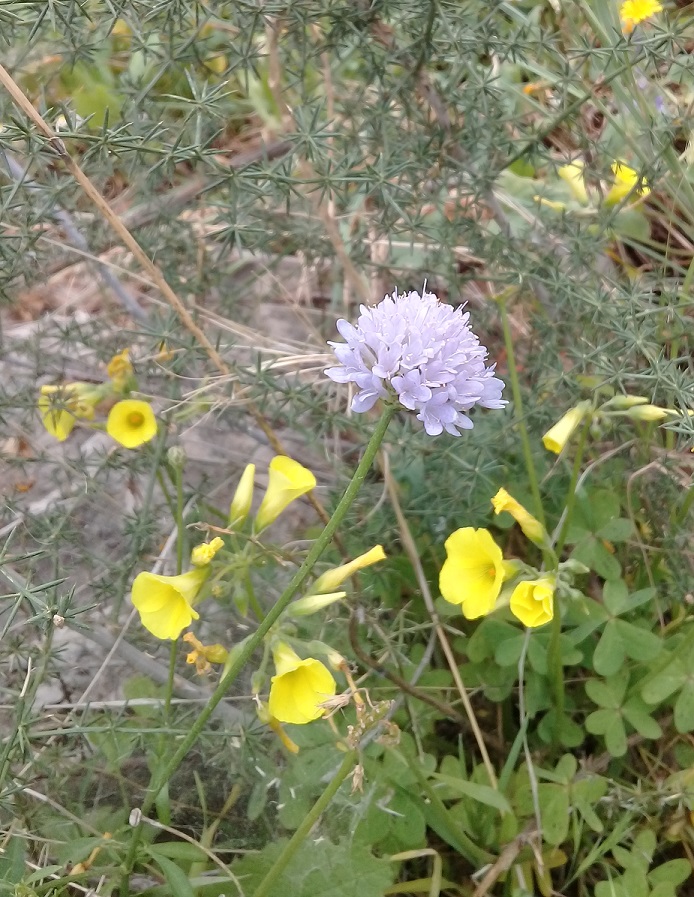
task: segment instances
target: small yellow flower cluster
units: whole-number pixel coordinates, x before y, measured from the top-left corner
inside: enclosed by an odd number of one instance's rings
[[[501,550],[488,530],[466,527],[457,530],[449,536],[445,543],[447,558],[441,569],[439,582],[441,594],[446,601],[460,605],[463,615],[468,619],[476,619],[508,604],[511,611],[525,626],[534,628],[545,624],[553,618],[556,577],[552,573],[539,574],[533,579],[522,578],[507,595],[501,595],[504,581],[518,579],[519,563],[504,561]],[[514,518],[528,539],[541,546],[549,546],[549,538],[542,524],[502,488],[491,501],[496,514],[507,512]]]
[[[78,421],[87,421],[93,427],[97,408],[102,404],[118,399],[109,410],[105,424],[106,431],[120,445],[132,449],[152,440],[157,434],[156,418],[150,405],[144,401],[125,397],[136,385],[132,365],[129,359],[129,352],[127,349],[112,358],[107,367],[109,382],[99,385],[78,381],[60,385],[45,385],[41,387],[37,405],[44,426],[49,433],[61,442],[67,439]]]
[[[231,502],[227,529],[220,531],[231,537],[229,546],[220,535],[193,548],[191,555],[191,569],[174,577],[147,572],[140,573],[133,582],[131,599],[145,628],[158,639],[177,639],[200,615],[196,608],[206,597],[226,594],[222,582],[239,570],[247,571],[252,552],[258,548],[257,538],[295,500],[315,487],[316,479],[307,468],[286,456],[275,456],[269,464],[267,489],[249,526],[250,537],[242,548],[234,553],[234,546],[249,518],[253,502],[255,466],[250,463],[243,472]],[[336,696],[337,683],[327,666],[314,656],[301,657],[290,643],[299,647],[301,643],[295,636],[297,621],[328,606],[346,595],[340,588],[347,579],[359,571],[386,558],[380,544],[352,561],[325,572],[316,579],[308,594],[292,603],[266,637],[265,656],[253,680],[254,693],[262,691],[267,682],[265,667],[271,655],[276,673],[270,678],[268,703],[258,702],[258,716],[278,734],[287,750],[299,750],[282,729],[282,723],[304,725],[325,715],[325,702]],[[208,673],[212,664],[228,664],[239,646],[229,651],[219,644],[205,645],[191,632],[186,632],[182,639],[192,646],[186,662],[195,666],[198,673]],[[335,669],[343,664],[342,658],[328,645],[313,641],[308,649],[324,655]]]

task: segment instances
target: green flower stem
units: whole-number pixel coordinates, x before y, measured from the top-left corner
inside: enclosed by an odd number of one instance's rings
[[[177,543],[176,572],[179,576],[183,571],[183,552],[185,541],[185,535],[183,518],[184,510],[183,479],[183,473],[181,464],[176,464],[174,467],[173,476],[176,493],[176,511]]]
[[[561,647],[562,611],[560,603],[555,600],[551,635],[547,657],[554,702],[555,716],[555,723],[553,735],[553,742],[556,747],[560,745],[565,692]],[[590,424],[590,416],[584,422],[579,435],[570,482],[565,503],[564,517],[554,550],[556,559],[560,558],[564,546],[575,504],[578,481],[582,465]]]
[[[537,474],[532,453],[527,429],[524,421],[522,397],[516,364],[513,342],[509,324],[505,297],[500,295],[497,299],[500,310],[501,320],[505,345],[516,420],[520,435],[525,464],[535,508],[535,516],[545,527],[545,517]]]
[[[254,634],[248,641],[224,674],[207,704],[174,754],[164,768],[154,775],[142,807],[142,814],[148,816],[160,790],[167,783],[200,735],[205,724],[264,638],[306,580],[315,564],[329,544],[354,501],[370,469],[390,423],[397,409],[396,405],[386,405],[353,476],[328,523],[310,550],[305,560],[273,607],[269,611]],[[143,824],[141,821],[134,829],[128,853],[124,861],[120,890],[121,897],[127,897],[129,890],[128,880],[134,864]]]
[[[254,893],[252,897],[267,897],[273,885],[290,862],[310,832],[314,825],[328,806],[337,792],[356,764],[357,758],[357,752],[353,750],[346,754],[337,772],[297,829],[273,865],[267,873]]]
[[[259,602],[254,589],[250,573],[247,571],[245,578],[246,586],[248,593],[249,605],[256,617],[259,623],[264,619],[265,614]]]

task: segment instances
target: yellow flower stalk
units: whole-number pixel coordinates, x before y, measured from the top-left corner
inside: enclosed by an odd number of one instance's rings
[[[257,714],[260,721],[268,725],[272,731],[276,734],[286,749],[295,754],[299,752],[299,746],[286,734],[280,721],[270,714],[267,704],[260,701],[256,698],[257,702]]]
[[[378,545],[351,561],[326,572],[319,577],[311,588],[312,594],[326,593],[335,591],[344,582],[358,571],[385,559],[386,555],[381,545]]]
[[[201,567],[208,565],[220,549],[224,546],[224,540],[220,537],[216,537],[209,542],[205,542],[193,548],[191,555],[191,562],[194,566]]]
[[[197,673],[201,675],[207,673],[211,668],[211,664],[225,664],[230,653],[220,644],[216,644],[207,646],[200,642],[192,632],[188,632],[183,635],[183,641],[191,645],[193,650],[188,653],[186,659],[186,664],[195,664]]]
[[[319,705],[336,694],[336,683],[330,671],[319,661],[314,658],[301,659],[287,643],[279,642],[273,646],[273,657],[276,669],[276,675],[272,677],[268,705],[269,714],[281,723],[306,724],[322,716],[325,710]]]
[[[127,348],[120,353],[113,356],[107,366],[107,373],[114,386],[118,391],[122,391],[127,385],[129,380],[133,377],[133,367],[129,357],[129,350]]]
[[[95,408],[104,397],[103,387],[83,382],[73,382],[62,385],[45,385],[41,387],[37,406],[42,417],[43,425],[50,434],[60,441],[66,440],[70,434],[77,419],[94,420]]]
[[[488,530],[467,527],[459,529],[450,535],[445,543],[447,558],[442,567],[439,580],[441,594],[446,601],[455,604],[460,604],[463,615],[468,619],[475,619],[489,613],[494,607],[502,586],[505,574],[505,567],[501,550],[492,537]]]
[[[122,446],[132,449],[152,440],[157,435],[157,425],[154,413],[150,405],[146,401],[126,399],[116,403],[110,410],[107,420],[106,428],[109,435]]]
[[[547,544],[549,540],[543,525],[502,487],[491,500],[496,515],[505,512],[509,513],[519,525],[527,539],[540,546]]]
[[[316,484],[315,476],[309,470],[287,456],[275,456],[269,464],[269,483],[255,519],[255,531],[260,532],[272,523],[286,508],[291,502],[315,488]]]
[[[611,167],[614,174],[614,182],[605,198],[605,206],[614,206],[630,195],[633,200],[639,195],[646,197],[651,191],[646,180],[641,178],[637,171],[621,161],[615,161]]]
[[[626,0],[621,5],[619,13],[622,29],[624,34],[631,34],[635,26],[661,12],[663,8],[661,3],[656,0]]]
[[[590,402],[585,401],[570,409],[550,430],[546,432],[542,438],[543,444],[546,449],[556,454],[561,453],[576,430],[580,425],[590,410]]]
[[[209,569],[205,567],[197,567],[185,573],[175,576],[167,576],[146,572],[141,573],[134,579],[131,595],[131,601],[138,611],[143,626],[158,639],[175,639],[195,620],[200,618],[194,607],[199,599],[199,594],[209,574]]]
[[[569,187],[574,198],[584,205],[588,205],[590,201],[585,185],[584,174],[585,162],[579,159],[572,162],[559,168],[558,173],[559,177],[566,182]]]
[[[555,585],[555,579],[551,576],[545,576],[536,580],[520,582],[515,588],[510,598],[510,611],[527,627],[532,628],[542,626],[552,620],[554,613],[553,608]]]
[[[238,484],[230,506],[229,519],[228,524],[229,528],[238,528],[244,523],[250,511],[252,503],[254,490],[255,464],[248,464],[244,470]]]

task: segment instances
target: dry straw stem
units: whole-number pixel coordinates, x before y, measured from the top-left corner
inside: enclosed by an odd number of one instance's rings
[[[184,325],[206,351],[210,359],[220,372],[226,376],[231,376],[231,371],[215,347],[196,323],[188,310],[170,286],[159,269],[146,254],[121,220],[67,150],[64,143],[42,117],[5,68],[0,63],[0,82],[5,88],[17,107],[23,111],[49,141],[52,147],[70,171],[85,193],[139,263],[177,314]],[[285,454],[282,443],[254,403],[247,403],[247,408],[277,454]],[[330,517],[323,506],[310,492],[307,497],[325,525]]]

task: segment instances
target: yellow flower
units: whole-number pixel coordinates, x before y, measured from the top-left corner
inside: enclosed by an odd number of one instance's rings
[[[238,484],[230,506],[228,527],[233,529],[241,526],[245,521],[249,513],[252,504],[254,488],[255,464],[248,464],[244,470]]]
[[[532,581],[522,581],[515,587],[510,600],[510,611],[527,627],[539,627],[552,620],[555,583],[554,577],[546,576]]]
[[[186,661],[187,664],[195,664],[197,673],[201,675],[207,672],[211,669],[211,664],[225,664],[230,653],[220,644],[216,644],[207,646],[201,643],[192,632],[188,632],[183,635],[183,640],[192,646],[193,650],[187,654]]]
[[[622,25],[622,29],[625,34],[630,34],[636,25],[662,11],[662,4],[656,0],[625,0],[621,6],[619,14]]]
[[[590,403],[586,401],[580,403],[568,411],[550,430],[546,432],[542,438],[543,444],[546,449],[556,454],[560,454],[568,442],[575,431],[584,419],[590,408]]]
[[[74,382],[61,385],[42,385],[37,404],[44,426],[50,434],[60,441],[67,439],[74,426],[76,419],[93,420],[95,413],[95,407],[103,399],[103,388],[84,382]]]
[[[223,538],[216,537],[209,542],[203,543],[193,548],[191,555],[191,563],[195,566],[202,567],[208,565],[217,553],[224,545]]]
[[[630,194],[633,200],[638,195],[646,196],[651,192],[646,180],[641,178],[636,170],[622,162],[616,160],[611,167],[616,179],[605,198],[605,206],[614,206]]]
[[[549,541],[543,525],[506,491],[502,487],[491,500],[496,515],[505,512],[509,513],[520,526],[523,532],[528,539],[538,545],[544,545]]]
[[[269,464],[269,483],[255,519],[255,531],[260,532],[272,523],[292,501],[316,487],[316,477],[307,469],[297,462],[285,456],[275,456]]]
[[[199,599],[199,593],[209,573],[208,568],[200,567],[176,576],[167,576],[146,572],[140,573],[133,582],[131,598],[133,604],[139,612],[142,624],[158,639],[176,639],[184,629],[188,627],[193,620],[199,619],[199,615],[194,609],[194,605]]]
[[[326,572],[321,575],[314,584],[311,589],[312,594],[333,592],[346,580],[359,570],[385,559],[386,555],[381,545],[378,545],[351,561]]]
[[[587,206],[590,201],[586,188],[584,178],[584,171],[585,165],[584,161],[579,159],[558,168],[558,176],[567,183],[575,199]]]
[[[449,536],[445,543],[447,558],[441,569],[439,583],[442,596],[451,603],[460,604],[463,615],[470,620],[487,614],[493,609],[500,592],[505,572],[504,562],[501,550],[494,541],[488,530],[465,527],[457,530]]]
[[[322,716],[325,710],[319,705],[336,694],[336,683],[328,669],[319,661],[313,658],[301,659],[288,644],[280,642],[273,645],[273,656],[277,674],[272,677],[268,705],[270,715],[282,723],[305,724]]]
[[[127,448],[132,449],[152,440],[157,435],[157,425],[153,410],[147,402],[138,400],[128,399],[117,402],[112,408],[109,413],[106,426],[108,434],[117,442]]]
[[[115,389],[121,392],[125,390],[129,382],[133,376],[133,367],[129,357],[129,349],[126,348],[121,352],[113,356],[110,360],[107,366],[107,373],[112,382]]]

